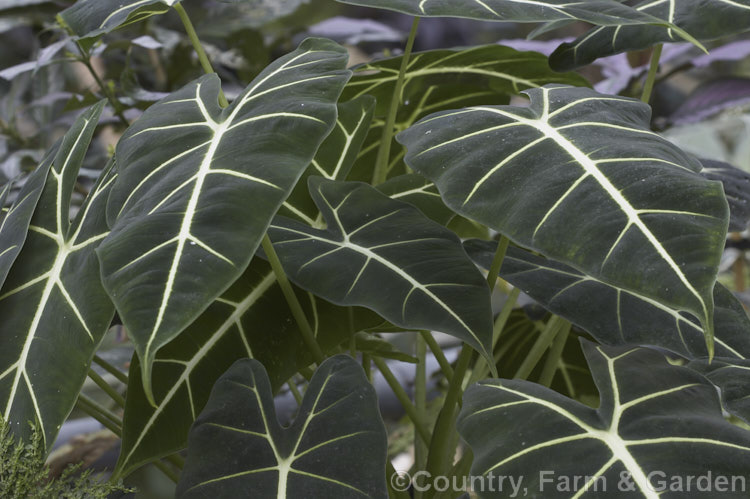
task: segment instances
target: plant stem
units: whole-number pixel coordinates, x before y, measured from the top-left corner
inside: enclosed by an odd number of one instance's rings
[[[179,475],[175,471],[170,468],[166,464],[159,460],[156,460],[151,463],[172,481],[176,484],[179,480]]]
[[[173,7],[179,16],[185,28],[187,34],[198,56],[201,65],[205,73],[210,74],[215,72],[199,39],[196,31],[187,13],[184,8],[180,3],[175,3]],[[221,88],[219,88],[219,104],[225,109],[229,104]]]
[[[89,369],[88,374],[89,378],[106,393],[119,407],[124,408],[125,406],[125,400],[120,393],[111,386],[100,376],[92,369]]]
[[[558,333],[567,321],[558,316],[553,315],[548,322],[515,374],[513,379],[527,379],[539,361]]]
[[[92,417],[119,437],[121,436],[122,430],[122,422],[118,416],[103,408],[90,398],[82,393],[80,393],[78,397],[77,406],[83,411]]]
[[[641,98],[642,102],[649,103],[658,69],[659,63],[663,46],[662,44],[659,44],[654,47],[651,57],[650,65],[646,80],[644,84],[643,91]]]
[[[172,454],[168,455],[163,459],[173,464],[177,468],[181,470],[184,468],[185,461],[183,457],[177,453]]]
[[[502,264],[510,241],[506,236],[501,235],[494,257],[487,276],[487,281],[490,288],[490,292],[491,294],[494,290]]]
[[[538,381],[542,386],[550,387],[554,378],[558,366],[566,343],[570,332],[570,324],[568,323],[567,327],[564,326],[556,336],[548,357],[546,359],[544,367]]]
[[[423,423],[417,410],[410,400],[408,395],[391,371],[384,360],[378,356],[373,356],[372,360],[380,371],[396,397],[404,408],[408,416],[411,420],[415,428],[415,431],[425,443],[429,443],[431,438],[429,432]]]
[[[284,271],[279,258],[274,249],[268,234],[265,234],[262,241],[262,245],[273,271],[295,319],[298,325],[304,341],[306,345],[312,354],[314,359],[318,364],[322,363],[325,358],[323,353],[316,340],[315,335],[309,323],[293,289]]]
[[[391,459],[386,459],[386,480],[388,488],[389,494],[389,499],[410,499],[409,491],[397,489],[393,488],[394,478],[397,474],[397,473],[390,460]]]
[[[91,64],[89,53],[76,41],[76,46],[81,56],[79,60],[87,69],[99,87],[102,93],[109,102],[112,107],[115,114],[125,127],[128,127],[130,124],[124,115],[120,107],[120,104],[116,97],[107,85],[102,80]]]
[[[430,331],[422,330],[420,334],[430,349],[439,364],[444,377],[449,381],[453,378],[453,370],[451,366],[438,343],[432,335]]]
[[[98,355],[94,355],[93,361],[105,370],[111,374],[122,383],[127,386],[128,382],[127,375],[106,361]]]
[[[427,347],[425,339],[422,335],[416,335],[415,339],[416,355],[418,362],[415,368],[414,400],[417,414],[421,421],[425,421],[427,404],[426,401],[426,383],[427,379],[426,366],[426,355]],[[426,464],[427,444],[416,438],[414,443],[415,451],[415,465],[417,470],[423,470]],[[421,492],[417,491],[417,498],[421,497]]]
[[[469,345],[464,344],[458,358],[453,376],[450,382],[443,406],[439,414],[433,430],[433,436],[430,444],[426,469],[432,477],[441,476],[451,463],[450,461],[454,451],[452,436],[454,432],[456,407],[462,395],[462,386],[464,378],[472,357],[473,351]]]
[[[399,107],[403,85],[409,61],[416,37],[418,27],[420,18],[415,16],[404,52],[399,72],[391,99],[390,105],[382,133],[373,175],[373,185],[378,185],[386,180],[391,147],[397,112]]]
[[[366,377],[371,384],[373,380],[371,368],[371,355],[363,353],[362,356],[362,366]]]
[[[302,396],[296,385],[294,381],[294,379],[290,379],[287,384],[288,384],[290,392],[291,392],[298,406],[300,406],[302,402]]]

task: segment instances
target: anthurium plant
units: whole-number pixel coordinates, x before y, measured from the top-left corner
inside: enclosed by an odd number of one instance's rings
[[[37,426],[47,451],[75,406],[122,436],[115,480],[152,462],[175,481],[177,497],[336,498],[458,497],[471,490],[480,497],[593,498],[747,497],[750,492],[750,322],[740,301],[716,279],[727,233],[747,227],[749,192],[726,187],[748,177],[730,166],[685,152],[652,130],[650,100],[663,44],[686,41],[697,46],[750,29],[750,0],[636,2],[540,0],[339,0],[343,3],[407,13],[415,19],[403,53],[350,67],[346,48],[325,38],[307,38],[228,93],[195,29],[188,0],[79,0],[57,14],[58,49],[75,48],[65,57],[87,65],[113,34],[169,15],[179,20],[194,50],[173,53],[199,62],[206,74],[140,104],[137,119],[125,112],[135,98],[100,80],[100,101],[80,102],[78,116],[28,174],[3,186],[0,242],[0,414],[17,439],[29,439]],[[412,51],[422,17],[461,17],[475,20],[538,24],[538,33],[583,20],[591,30],[547,55],[495,45]],[[612,54],[653,48],[640,99],[596,92],[574,69]],[[394,469],[373,379],[379,371],[403,407],[413,439],[415,459],[411,470]],[[86,154],[104,116],[122,129],[82,203],[74,203]],[[98,354],[105,332],[121,323],[136,350],[126,375]],[[385,360],[394,358],[414,363],[414,386],[402,386]],[[274,397],[291,392],[297,407],[291,424],[278,421]],[[117,408],[111,409],[80,392],[90,376]],[[414,350],[401,352],[388,341],[390,332],[407,333]],[[123,395],[92,370],[92,363],[121,380]],[[542,311],[532,315],[517,305],[522,291]],[[454,338],[461,351],[449,356],[436,333]],[[437,359],[437,371],[427,371],[428,359]],[[428,397],[428,377],[437,382]],[[37,67],[51,64],[49,52]]]

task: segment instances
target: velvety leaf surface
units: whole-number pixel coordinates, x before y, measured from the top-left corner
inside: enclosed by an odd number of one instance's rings
[[[154,363],[153,385],[156,407],[149,403],[142,387],[139,362],[135,355],[130,368],[130,381],[126,400],[121,451],[116,473],[124,476],[142,464],[185,448],[190,426],[204,407],[212,387],[219,377],[237,360],[250,357],[262,362],[266,369],[274,392],[296,372],[314,361],[302,338],[295,320],[268,264],[260,259],[254,259],[244,274],[189,327],[157,353]],[[317,340],[324,352],[328,352],[357,331],[379,324],[383,320],[368,310],[356,308],[350,312],[302,291],[297,291],[298,298],[313,328]]]
[[[750,174],[726,162],[706,159],[701,158],[701,162],[704,167],[701,174],[708,179],[722,182],[730,210],[729,232],[741,232],[747,229],[750,218]]]
[[[99,249],[104,283],[132,337],[141,360],[145,389],[149,395],[150,370],[156,351],[185,328],[243,273],[270,221],[299,178],[335,122],[337,97],[348,77],[346,51],[335,43],[320,39],[307,39],[293,52],[270,64],[226,110],[218,106],[219,81],[215,74],[202,77],[149,108],[118,142],[117,157],[121,173],[108,200],[107,217],[113,230]]]
[[[94,37],[114,30],[119,27],[134,23],[149,17],[167,12],[172,5],[179,2],[179,0],[78,0],[75,4],[62,11],[59,16],[64,24],[72,30],[74,34],[82,38]]]
[[[698,40],[710,40],[750,30],[750,0],[646,0],[635,6],[638,11],[664,20],[682,29]],[[551,56],[550,63],[555,69],[568,70],[593,62],[597,58],[624,52],[644,49],[658,43],[682,41],[682,37],[673,29],[667,26],[641,24],[628,26],[602,26],[593,28],[573,42],[562,44]]]
[[[522,290],[550,311],[567,319],[590,333],[596,340],[608,345],[649,345],[661,347],[688,358],[701,358],[707,355],[703,329],[698,321],[686,313],[676,311],[652,299],[634,292],[613,286],[579,272],[571,267],[512,246],[506,254],[500,273],[501,277]],[[717,356],[743,359],[750,355],[750,321],[741,303],[722,284],[716,284],[713,292],[715,307],[715,347]],[[482,267],[489,268],[497,243],[489,241],[470,240],[464,243],[467,252]]]
[[[305,497],[354,498],[387,498],[385,471],[387,436],[379,413],[376,394],[358,363],[346,355],[338,355],[323,362],[314,375],[306,391],[296,419],[290,427],[282,428],[276,419],[272,393],[263,366],[255,360],[239,360],[218,381],[206,406],[191,431],[186,462],[177,490],[178,498],[217,497],[300,498]]]
[[[29,227],[29,234],[0,291],[0,344],[0,399],[3,417],[20,435],[29,436],[29,421],[41,426],[47,447],[51,446],[60,427],[72,409],[85,378],[92,358],[111,321],[114,309],[101,284],[98,260],[94,251],[108,231],[105,216],[106,199],[114,180],[111,164],[106,168],[72,224],[69,220],[69,207],[75,181],[102,109],[101,102],[79,117],[61,141],[43,171],[50,170]]]
[[[750,400],[748,386],[750,386],[750,359],[723,358],[715,357],[710,363],[705,359],[693,360],[686,366],[703,374],[720,389],[722,400],[727,411],[750,424]]]
[[[708,492],[686,488],[687,475],[705,475],[708,465],[713,476],[744,476],[750,465],[750,433],[724,420],[715,387],[693,370],[672,365],[657,351],[628,347],[601,347],[585,341],[584,350],[601,398],[599,409],[593,409],[536,384],[519,380],[489,380],[468,388],[457,424],[458,431],[474,452],[472,475],[524,476],[525,497],[552,499],[559,498],[644,497],[649,499],[743,497],[747,494],[738,488],[717,494],[715,486]],[[669,484],[674,477],[683,479],[680,490],[659,489],[662,479]],[[496,489],[481,493],[481,497],[509,497]],[[569,481],[561,487],[559,480],[567,477]],[[571,477],[585,477],[575,482]]]
[[[537,1],[519,0],[337,0],[342,3],[392,10],[414,16],[427,17],[443,16],[468,18],[489,21],[526,22],[539,22],[576,19],[598,25],[615,25],[644,23],[658,21],[651,17],[612,0],[590,0],[584,3],[566,0],[541,0]]]
[[[314,229],[289,219],[277,216],[269,230],[269,235],[290,279],[303,288],[336,304],[363,306],[372,309],[397,326],[441,331],[465,341],[487,357],[491,342],[492,329],[489,290],[482,276],[461,248],[459,239],[450,231],[430,220],[411,205],[388,198],[369,185],[356,182],[335,182],[316,177],[309,180],[310,192],[322,214],[328,229]]]
[[[643,295],[675,309],[688,311],[698,317],[711,337],[713,309],[712,292],[727,229],[728,207],[720,184],[700,177],[701,163],[649,130],[650,107],[637,100],[600,94],[588,89],[556,86],[525,91],[531,98],[530,107],[482,106],[430,115],[397,137],[408,149],[406,164],[437,184],[446,204],[460,214],[500,231],[518,244],[575,267],[594,278]]]

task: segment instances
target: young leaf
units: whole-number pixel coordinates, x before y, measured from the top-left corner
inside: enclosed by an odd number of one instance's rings
[[[312,497],[349,498],[386,498],[385,467],[387,437],[379,411],[375,392],[358,364],[348,356],[339,355],[324,361],[316,371],[306,391],[296,419],[290,427],[284,429],[276,419],[272,393],[262,364],[254,360],[239,360],[216,383],[206,406],[193,427],[189,438],[188,455],[176,495],[180,498],[248,496],[286,498]]]
[[[78,0],[75,4],[62,11],[59,15],[61,22],[69,28],[77,36],[81,38],[92,38],[109,32],[126,25],[135,23],[152,16],[166,13],[172,5],[179,2],[179,0]]]
[[[274,62],[225,110],[218,106],[219,80],[215,74],[202,77],[149,108],[118,142],[117,157],[121,173],[112,191],[106,211],[113,230],[99,248],[104,283],[132,337],[141,360],[144,388],[150,397],[150,370],[156,351],[184,329],[243,273],[270,221],[335,123],[337,97],[348,77],[346,50],[332,42],[320,39],[307,39],[292,53]]]
[[[68,218],[70,202],[77,175],[100,115],[103,103],[99,103],[79,117],[58,146],[42,193],[30,223],[28,237],[5,282],[0,290],[0,341],[3,346],[3,354],[0,358],[0,405],[3,419],[15,423],[13,427],[20,435],[29,436],[28,420],[41,426],[47,449],[51,446],[55,436],[71,410],[86,376],[89,364],[111,320],[114,309],[100,282],[99,265],[94,251],[107,232],[104,208],[114,178],[111,161],[72,224]]]
[[[685,481],[681,490],[658,489],[662,480],[705,474],[709,463],[712,476],[744,476],[750,465],[750,433],[726,421],[723,417],[716,390],[704,377],[689,369],[672,365],[657,351],[628,347],[601,347],[584,341],[584,350],[601,398],[599,409],[593,409],[536,384],[518,380],[489,380],[470,387],[464,395],[464,403],[457,423],[458,431],[473,451],[472,475],[523,476],[528,497],[548,499],[578,497],[624,497],[632,495],[650,499],[686,498]],[[483,497],[508,497],[496,488],[494,493],[485,490]],[[745,491],[728,492],[726,497],[744,497]],[[690,497],[698,497],[693,488]],[[717,496],[714,490],[707,498]]]
[[[501,277],[522,290],[550,311],[565,318],[587,331],[598,341],[608,345],[648,345],[661,347],[688,358],[702,358],[708,355],[704,339],[704,330],[696,320],[687,314],[678,312],[648,297],[609,284],[580,272],[569,266],[535,255],[516,247],[509,247],[500,272]],[[717,283],[713,292],[715,308],[715,340],[717,356],[742,359],[750,355],[750,322],[743,307],[728,289]],[[477,263],[485,268],[490,266],[497,243],[490,241],[469,240],[464,243],[467,252]]]
[[[492,21],[521,22],[543,22],[575,19],[598,25],[614,25],[660,22],[652,17],[634,10],[613,0],[589,0],[585,3],[566,0],[540,0],[536,1],[520,0],[337,0],[341,3],[392,10],[414,16],[425,17],[456,17]]]
[[[696,39],[702,41],[710,40],[743,32],[750,29],[750,2],[746,0],[645,0],[634,8],[638,11],[664,20],[682,29]],[[595,27],[572,42],[563,44],[551,55],[550,64],[557,70],[569,70],[592,62],[597,58],[634,50],[642,50],[658,43],[683,41],[683,37],[667,25],[642,24],[638,25],[611,27]]]
[[[257,359],[265,365],[274,392],[296,372],[314,361],[304,342],[275,277],[268,264],[260,259],[254,259],[244,274],[189,327],[157,353],[154,363],[153,389],[157,403],[156,408],[149,403],[142,387],[139,362],[136,356],[131,364],[123,425],[122,448],[116,472],[123,477],[141,465],[185,448],[190,426],[206,404],[211,388],[217,380],[236,360],[249,357]],[[352,336],[353,332],[379,324],[383,321],[370,311],[358,308],[348,311],[299,290],[297,294],[307,317],[315,319],[312,324],[316,339],[325,353]]]
[[[531,107],[481,106],[429,116],[397,137],[408,149],[407,164],[437,184],[446,204],[460,214],[500,231],[519,244],[574,267],[594,278],[653,299],[669,307],[690,312],[701,320],[710,342],[713,320],[712,292],[727,229],[728,210],[721,186],[698,175],[703,165],[648,129],[650,107],[633,99],[602,95],[588,89],[554,86],[525,91],[531,98]]]
[[[456,235],[428,219],[411,205],[388,198],[372,187],[358,182],[339,182],[313,177],[309,180],[310,192],[328,226],[326,230],[318,230],[278,216],[269,229],[269,235],[290,279],[303,288],[334,303],[341,305],[359,305],[372,309],[397,326],[440,331],[454,336],[468,343],[488,359],[491,345],[492,329],[489,290],[484,279],[465,254]]]

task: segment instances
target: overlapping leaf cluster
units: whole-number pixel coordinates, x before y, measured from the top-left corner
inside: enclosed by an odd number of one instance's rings
[[[747,358],[750,353],[750,322],[738,301],[715,281],[728,227],[747,226],[746,197],[720,183],[736,173],[686,153],[650,130],[650,106],[634,99],[595,93],[578,74],[552,72],[544,56],[497,45],[434,51],[376,61],[348,71],[346,50],[329,40],[310,39],[266,68],[226,107],[220,106],[221,82],[215,74],[200,77],[151,106],[120,138],[113,157],[72,222],[68,219],[74,184],[104,104],[86,110],[25,181],[11,206],[0,219],[0,411],[7,422],[40,425],[48,448],[73,407],[93,357],[116,309],[135,346],[124,412],[118,476],[190,445],[190,453],[177,493],[183,497],[259,493],[264,497],[385,497],[386,437],[373,390],[358,363],[337,354],[343,346],[357,350],[374,326],[441,331],[466,343],[492,366],[504,337],[494,332],[490,290],[477,266],[491,269],[497,241],[463,241],[448,226],[455,218],[477,223],[512,241],[499,275],[557,316],[567,319],[599,343],[584,342],[584,352],[601,400],[597,411],[530,381],[490,379],[466,392],[457,428],[474,453],[474,474],[523,475],[540,467],[607,481],[626,473],[644,497],[658,497],[649,481],[650,472],[694,473],[709,460],[721,474],[741,473],[750,461],[750,434],[722,418],[722,408],[747,421]],[[390,9],[416,16],[453,16],[495,21],[562,23],[579,20],[595,25],[590,34],[560,48],[550,59],[557,68],[575,67],[601,56],[683,38],[708,40],[725,34],[717,26],[731,20],[730,32],[746,29],[747,2],[700,2],[699,12],[688,2],[650,2],[633,8],[614,0],[589,2],[504,0],[351,0],[342,3]],[[167,11],[179,2],[164,0],[116,1],[80,0],[59,17],[79,43],[89,45],[112,30]],[[292,427],[279,426],[273,406],[273,391],[312,364],[317,364]],[[386,182],[370,186],[381,140],[397,135],[386,161]],[[304,342],[299,313],[310,319],[312,334],[327,360],[317,359]],[[272,265],[277,252],[300,310]],[[565,497],[532,483],[530,497]],[[512,96],[529,98],[528,106],[511,105]],[[400,103],[395,116],[389,116],[392,97]],[[698,22],[713,13],[716,24]],[[11,187],[0,190],[2,205]]]

